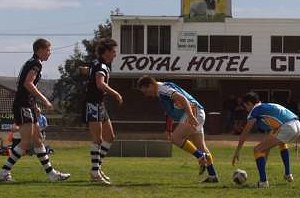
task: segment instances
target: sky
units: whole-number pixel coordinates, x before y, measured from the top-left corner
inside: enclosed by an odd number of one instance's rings
[[[110,16],[110,11],[119,8],[126,15],[161,15],[180,16],[180,0],[0,0],[0,76],[18,76],[19,71],[25,61],[31,57],[32,42],[38,38],[43,37],[51,41],[53,50],[51,57],[44,65],[43,70],[43,78],[48,79],[55,79],[59,78],[58,66],[63,64],[68,57],[73,54],[74,47],[76,43],[80,43],[83,39],[92,39],[94,31],[100,23],[104,23]],[[300,18],[300,0],[232,0],[232,11],[233,17],[240,18]],[[73,36],[50,36],[46,34],[68,34]]]

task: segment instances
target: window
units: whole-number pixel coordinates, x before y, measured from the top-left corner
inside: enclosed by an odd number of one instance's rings
[[[300,53],[300,36],[284,36],[283,39],[284,46],[283,48],[283,52],[286,53]]]
[[[209,48],[208,43],[209,43],[208,36],[198,36],[197,43],[197,51],[200,52],[209,52]]]
[[[147,34],[148,34],[147,44],[148,50],[147,49],[148,54],[158,54],[159,42],[158,32],[159,32],[158,26],[148,26]]]
[[[170,54],[171,50],[171,27],[169,26],[148,26],[147,31],[148,36],[147,41],[147,53],[150,54]]]
[[[244,36],[224,35],[213,35],[207,36],[203,35],[199,35],[197,38],[197,52],[201,52],[220,53],[241,53],[239,52],[251,53],[252,51],[252,36]]]
[[[300,53],[300,36],[271,36],[271,53]]]
[[[121,53],[124,54],[144,54],[144,26],[140,25],[122,25],[121,28]]]
[[[170,26],[161,26],[160,29],[160,45],[161,43],[160,48],[160,54],[170,54],[171,44],[171,30]]]
[[[240,48],[240,52],[250,52],[248,53],[252,52],[252,36],[241,36]]]
[[[282,48],[283,50],[282,45],[283,42],[282,41],[282,36],[272,36],[271,39],[271,52],[274,53],[282,53]]]
[[[210,36],[210,52],[217,53],[225,53],[223,52],[230,53],[238,53],[239,51],[239,37],[237,36]]]

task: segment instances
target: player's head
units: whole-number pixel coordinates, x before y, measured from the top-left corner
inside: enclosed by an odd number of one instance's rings
[[[48,40],[41,38],[39,39],[37,39],[33,44],[33,50],[34,54],[36,54],[41,61],[47,61],[51,54],[51,44]]]
[[[243,97],[243,103],[244,107],[248,110],[246,111],[251,111],[252,108],[258,103],[260,103],[260,100],[258,94],[257,94],[254,92],[250,92],[246,94]]]
[[[104,38],[99,41],[99,42],[96,49],[97,56],[107,63],[111,63],[116,56],[116,50],[117,42],[115,40],[108,38]]]
[[[137,86],[138,88],[145,96],[149,97],[153,97],[157,96],[157,81],[153,78],[149,76],[144,76],[140,78],[139,78],[137,82]]]

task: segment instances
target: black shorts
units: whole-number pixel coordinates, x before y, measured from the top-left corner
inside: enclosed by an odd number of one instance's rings
[[[86,111],[85,115],[86,119],[86,122],[103,122],[109,120],[109,117],[105,107],[104,103],[88,103],[90,102],[86,103]]]
[[[37,123],[37,118],[36,113],[34,109],[35,108],[19,107],[13,107],[14,122],[19,126],[28,123]]]

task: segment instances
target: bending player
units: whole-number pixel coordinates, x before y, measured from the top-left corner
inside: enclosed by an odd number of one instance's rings
[[[106,94],[114,97],[120,104],[124,103],[122,97],[117,91],[113,89],[108,85],[109,77],[111,69],[110,66],[112,62],[116,55],[115,46],[116,48],[117,44],[114,40],[110,39],[101,39],[97,47],[95,56],[97,57],[92,63],[90,67],[90,71],[87,88],[86,102],[86,120],[89,125],[89,130],[91,134],[92,138],[92,142],[90,154],[91,154],[91,161],[92,165],[91,172],[91,181],[98,182],[106,185],[110,185],[110,178],[104,174],[101,168],[101,165],[105,156],[106,156],[113,142],[115,137],[111,122],[110,120],[104,104],[104,99]]]
[[[290,172],[289,161],[289,154],[285,143],[296,141],[299,136],[300,132],[300,123],[297,116],[293,113],[284,107],[278,104],[270,103],[261,103],[257,94],[255,93],[247,93],[243,98],[243,103],[248,112],[249,112],[247,124],[244,128],[239,140],[239,142],[234,154],[232,162],[234,166],[239,159],[240,153],[244,143],[247,139],[248,135],[255,123],[262,123],[267,125],[272,129],[270,133],[254,148],[254,154],[256,161],[257,167],[259,174],[259,180],[257,184],[259,188],[265,188],[269,187],[265,168],[266,164],[266,158],[268,153],[270,149],[276,146],[281,146],[281,154],[285,167],[285,172],[284,179],[290,182],[294,180]]]
[[[33,141],[35,147],[34,150],[40,162],[51,181],[59,181],[69,179],[70,174],[57,171],[52,166],[39,132],[36,115],[37,99],[41,100],[46,107],[51,110],[54,109],[52,105],[44,95],[38,90],[36,86],[41,77],[42,63],[43,61],[47,61],[51,53],[51,46],[50,42],[44,39],[38,39],[33,44],[33,50],[34,54],[32,58],[27,61],[21,70],[18,81],[17,90],[14,101],[13,106],[14,121],[19,127],[19,131],[21,135],[21,142],[13,148],[10,156],[7,160],[0,173],[0,181],[12,181],[11,170],[15,164],[29,148],[31,142]]]
[[[205,164],[206,168],[207,166],[208,176],[203,182],[212,183],[218,182],[218,177],[215,170],[213,163],[212,156],[206,146],[204,138],[204,131],[203,127],[205,119],[205,113],[203,108],[196,99],[194,99],[191,95],[181,88],[175,84],[170,82],[157,82],[154,78],[147,76],[143,76],[138,81],[138,87],[141,92],[147,97],[159,97],[161,103],[167,115],[176,121],[180,121],[178,125],[170,137],[173,144],[195,156],[199,161],[202,170]]]

